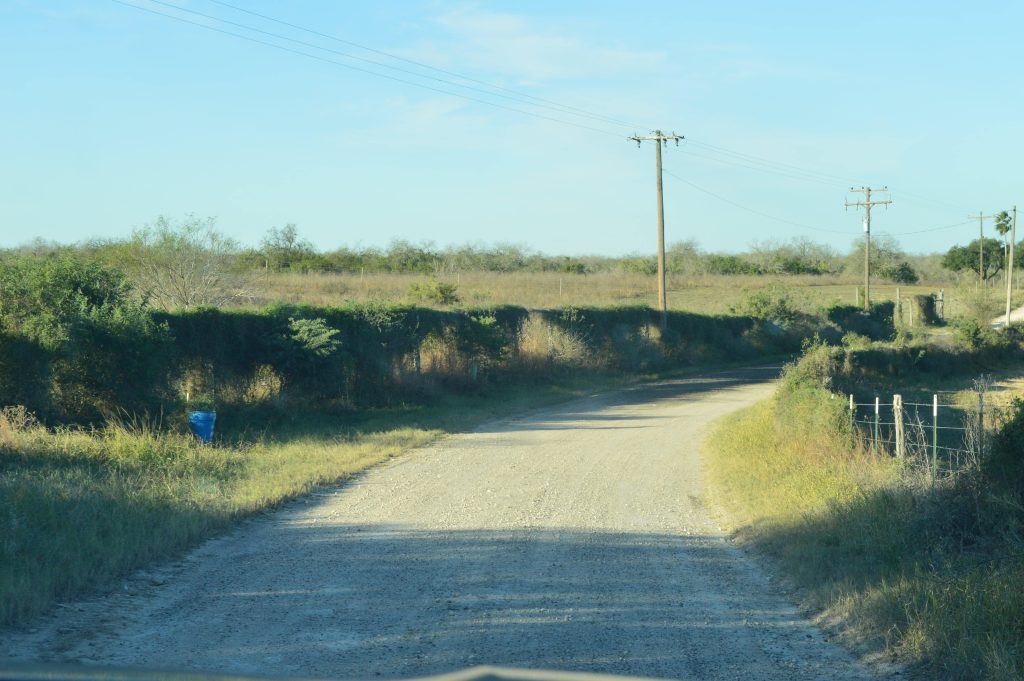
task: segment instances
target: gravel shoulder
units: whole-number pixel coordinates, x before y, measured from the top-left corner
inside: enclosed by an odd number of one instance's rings
[[[804,619],[739,550],[730,544],[705,511],[699,445],[709,421],[770,395],[772,369],[713,372],[598,396],[487,425],[470,434],[454,436],[370,470],[339,487],[321,491],[204,544],[178,562],[136,574],[114,592],[60,607],[25,630],[0,632],[0,655],[14,660],[132,666],[235,674],[350,679],[411,677],[488,664],[684,679],[867,679],[878,678]]]

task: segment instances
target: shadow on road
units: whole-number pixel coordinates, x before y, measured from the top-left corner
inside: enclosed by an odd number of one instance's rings
[[[724,393],[733,388],[777,379],[781,370],[781,366],[761,366],[730,370],[652,382],[636,387],[593,396],[572,402],[560,408],[546,408],[544,418],[528,414],[522,418],[509,421],[498,421],[478,427],[476,432],[503,432],[524,428],[531,430],[588,429],[610,429],[655,427],[657,418],[647,414],[622,414],[608,411],[603,407],[628,407],[654,404],[663,400],[702,400],[717,393]]]
[[[207,648],[204,669],[240,672],[258,672],[266,662],[307,675],[344,678],[393,677],[446,672],[478,663],[680,678],[763,678],[767,666],[795,663],[779,643],[820,646],[791,608],[775,598],[757,596],[764,588],[720,538],[549,530],[526,531],[424,531],[392,526],[280,524],[265,539],[278,545],[295,547],[299,554],[282,563],[281,571],[256,569],[234,581],[231,588],[205,593],[203,606],[191,615]],[[203,630],[221,612],[238,619],[225,640]],[[805,664],[813,664],[816,656],[801,650]],[[297,560],[305,564],[302,570],[283,569]]]

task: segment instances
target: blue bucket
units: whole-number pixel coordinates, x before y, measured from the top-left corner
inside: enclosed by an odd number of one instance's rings
[[[189,422],[195,435],[204,443],[210,443],[213,439],[216,416],[216,412],[212,411],[193,411],[189,413]]]

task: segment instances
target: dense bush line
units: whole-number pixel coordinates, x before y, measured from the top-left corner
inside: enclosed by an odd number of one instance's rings
[[[69,248],[39,242],[6,252],[6,256],[50,252],[64,248],[118,266],[130,261],[139,278],[153,284],[153,266],[167,261],[170,254],[179,262],[181,252],[207,257],[237,274],[252,271],[306,273],[391,273],[439,275],[460,272],[554,272],[567,274],[618,273],[654,274],[658,265],[655,254],[628,254],[617,257],[593,255],[548,255],[516,243],[476,244],[439,246],[431,242],[415,243],[397,239],[385,247],[342,247],[332,250],[320,250],[301,236],[295,224],[268,230],[258,245],[245,246],[218,232],[215,219],[188,215],[178,221],[161,216],[148,225],[135,229],[128,239],[90,242]],[[847,255],[800,237],[786,242],[760,242],[751,244],[743,254],[707,252],[691,240],[670,244],[667,253],[667,270],[674,275],[858,275],[863,265],[861,245],[858,240]],[[919,256],[906,254],[892,238],[880,237],[872,244],[872,269],[879,278],[897,283],[915,283],[921,275],[932,279],[949,277],[939,264],[942,255]]]
[[[0,405],[22,404],[48,422],[98,422],[118,413],[182,413],[185,408],[309,405],[353,408],[423,402],[445,390],[468,391],[495,381],[523,380],[560,370],[653,371],[714,361],[734,361],[793,351],[814,334],[835,345],[846,335],[887,340],[895,334],[892,303],[879,303],[869,311],[837,305],[816,316],[797,311],[783,287],[758,288],[730,315],[717,316],[671,311],[662,330],[658,313],[645,306],[575,307],[535,311],[516,306],[440,310],[405,304],[352,304],[342,307],[276,305],[258,311],[202,307],[165,311],[147,307],[124,273],[68,251],[0,264]],[[964,331],[975,344],[992,341],[981,327]]]
[[[315,403],[353,408],[423,401],[445,389],[470,390],[489,382],[515,379],[566,369],[646,371],[795,350],[813,326],[789,313],[779,316],[780,303],[739,316],[711,316],[672,311],[662,332],[657,313],[645,307],[581,308],[535,311],[513,306],[445,311],[408,305],[365,304],[334,308],[277,305],[258,311],[203,307],[167,312],[145,308],[118,271],[64,253],[0,266],[0,404],[22,404],[48,422],[97,422],[119,412],[140,413],[181,412],[183,408]]]

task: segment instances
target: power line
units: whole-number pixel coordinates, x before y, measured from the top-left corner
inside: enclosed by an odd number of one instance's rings
[[[720,153],[763,166],[771,167],[776,166],[783,170],[834,182],[846,186],[850,183],[863,185],[862,181],[842,176],[810,169],[787,163],[732,150],[727,148],[688,138],[686,143],[700,146],[709,151]],[[894,193],[897,197],[905,197],[918,202],[929,203],[959,210],[963,210],[964,206],[958,205],[902,190]]]
[[[548,121],[620,138],[621,134],[590,126],[477,98],[381,73],[281,45],[204,24],[181,17],[168,14],[120,0],[110,1],[124,6],[212,31],[276,49],[355,71],[470,101]]]
[[[708,150],[737,158],[744,161],[770,167],[775,166],[787,172],[818,178],[823,181],[827,180],[832,183],[837,183],[847,187],[850,182],[856,183],[858,181],[840,176],[804,168],[791,164],[779,161],[775,161],[761,157],[732,150],[697,140],[688,139],[688,143],[700,146]]]
[[[750,165],[731,159],[705,155],[688,151],[687,157],[699,158],[727,165],[753,170],[759,172],[805,182],[815,183],[835,188],[848,185],[836,181],[820,179],[801,175],[778,169]]]
[[[971,220],[966,220],[938,227],[910,231],[898,232],[883,231],[877,233],[880,235],[889,236],[898,236],[918,234],[938,231],[950,229],[957,227],[963,226],[973,221]]]
[[[152,3],[236,27],[259,34],[311,48],[412,76],[480,93],[489,96],[498,97],[528,105],[603,122],[630,127],[627,123],[618,120],[580,110],[575,111],[562,105],[551,105],[526,101],[519,95],[511,95],[492,92],[476,87],[398,67],[379,61],[362,57],[283,35],[267,31],[245,24],[226,19],[161,0],[146,0]]]
[[[680,181],[701,192],[737,208],[768,219],[803,229],[820,232],[849,235],[851,234],[851,230],[836,230],[820,228],[796,222],[783,218],[768,214],[741,204],[704,188],[675,174],[668,170],[663,170],[664,173]]]
[[[749,207],[709,190],[679,176],[667,169],[663,169],[664,174],[668,175],[688,185],[693,188],[718,200],[750,213],[778,222],[803,229],[828,233],[850,235],[851,230],[837,230],[820,228],[797,222],[766,213]],[[876,233],[880,236],[903,236],[945,230],[963,226],[973,221],[966,220],[952,224],[917,230],[898,232],[881,231]]]
[[[258,13],[221,0],[207,0],[218,5],[291,28],[486,87],[500,92],[491,92],[469,85],[412,71],[371,59],[354,55],[187,8],[162,0],[147,0],[153,3],[260,34],[412,76],[479,93],[486,96],[504,98],[521,104],[625,127],[642,128],[621,120],[508,88],[393,54],[264,14]],[[507,105],[386,74],[220,28],[121,0],[111,0],[117,4],[286,52],[380,78],[539,119],[615,137],[621,136],[612,131]],[[845,186],[850,179],[839,175],[812,170],[781,161],[776,161],[697,140],[687,139],[685,143],[699,146],[713,156],[689,152],[689,156],[786,178],[829,186]],[[933,204],[955,207],[951,204],[901,190],[901,196]],[[770,216],[761,215],[788,224],[818,231],[828,231]],[[941,227],[895,234],[914,234],[948,228]],[[693,185],[697,189],[728,202],[730,201]],[[743,209],[761,214],[738,204],[733,204]]]
[[[926,203],[948,208],[959,210],[969,210],[964,206],[955,204],[915,194],[905,191],[900,191],[890,194],[896,197],[908,198],[912,201],[916,201],[920,203]]]
[[[420,61],[414,60],[325,33],[303,26],[285,21],[268,15],[259,13],[221,0],[207,0],[215,4],[291,28],[397,60],[406,63],[498,90],[520,97],[559,107],[567,111],[571,111],[634,129],[649,127],[634,124],[599,114],[580,108],[568,105],[470,77],[464,74],[440,68]]]

